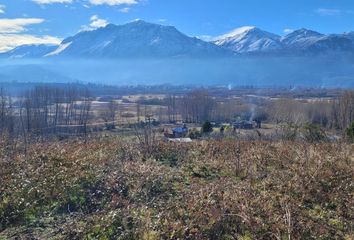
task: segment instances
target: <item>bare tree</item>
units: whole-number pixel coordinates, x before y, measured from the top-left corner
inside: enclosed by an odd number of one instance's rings
[[[346,129],[353,121],[354,123],[354,91],[347,91],[337,100],[333,103],[332,112],[333,123],[334,127],[335,127],[342,130]]]
[[[140,107],[141,107],[139,102],[137,102],[136,107],[137,121],[139,124],[140,120],[141,111]]]
[[[110,129],[114,129],[116,125],[116,112],[118,108],[118,107],[117,103],[113,100],[111,100],[102,110],[100,116],[101,114],[101,117],[105,122],[107,128]]]
[[[194,91],[184,96],[181,102],[181,110],[182,116],[185,122],[189,122],[198,123],[204,122],[208,120],[211,120],[213,111],[216,104],[215,99],[211,96],[210,96],[208,92],[203,90],[198,90],[200,91]]]
[[[15,120],[11,96],[7,96],[5,91],[2,89],[0,89],[0,133],[4,140],[5,138],[8,140],[12,139],[14,136],[14,125]]]
[[[21,126],[24,127],[28,135],[39,136],[43,137],[49,134],[58,134],[58,132],[63,131],[66,133],[87,133],[87,124],[90,118],[91,101],[89,92],[87,90],[79,91],[73,87],[60,89],[40,86],[26,92],[22,99],[20,109],[20,114]]]

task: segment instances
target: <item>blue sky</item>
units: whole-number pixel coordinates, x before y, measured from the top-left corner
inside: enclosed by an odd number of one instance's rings
[[[108,23],[121,24],[137,19],[142,19],[146,21],[176,26],[180,31],[192,36],[217,36],[230,31],[235,28],[247,25],[256,26],[265,30],[281,35],[292,30],[304,27],[324,33],[340,33],[354,30],[354,0],[348,0],[0,0],[0,51],[4,51],[21,44],[36,43],[58,43],[62,39],[68,36],[73,35],[82,30],[88,30],[103,26]]]

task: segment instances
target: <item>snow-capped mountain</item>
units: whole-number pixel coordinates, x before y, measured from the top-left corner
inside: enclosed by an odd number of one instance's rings
[[[233,51],[238,53],[261,52],[267,52],[280,49],[283,47],[280,41],[280,36],[267,32],[255,27],[246,26],[244,27],[238,28],[226,34],[216,38],[217,39],[213,42],[217,45],[222,47]]]
[[[288,49],[294,49],[292,50],[299,49],[305,49],[309,47],[326,35],[310,30],[302,28],[286,35],[279,40],[283,43],[284,47]]]
[[[11,58],[36,58],[41,57],[55,50],[55,49],[59,47],[55,45],[47,45],[42,44],[38,45],[23,45],[15,48],[7,52],[3,53],[0,54],[0,57]]]
[[[308,50],[311,52],[318,53],[339,52],[346,52],[344,53],[354,52],[354,46],[353,41],[346,37],[342,35],[336,35],[332,35],[324,36],[317,41],[306,49],[304,50]]]
[[[281,41],[286,51],[296,53],[301,53],[314,54],[333,52],[350,52],[354,50],[353,47],[354,46],[352,40],[344,34],[337,34],[325,35],[311,30],[305,29],[301,29],[293,32],[281,38]]]
[[[343,34],[343,36],[351,40],[354,46],[354,31],[350,32],[348,32]]]
[[[216,38],[214,42],[217,45],[240,54],[255,54],[264,53],[280,55],[288,54],[295,55],[301,55],[324,54],[336,52],[337,53],[354,53],[354,32],[342,34],[336,34],[326,35],[307,29],[300,29],[292,32],[282,37],[262,30],[255,27],[242,27],[237,29],[236,29],[231,32]]]
[[[342,34],[334,34],[326,35],[307,29],[300,29],[292,32],[282,37],[255,27],[249,26],[238,28],[226,34],[216,38],[211,42],[206,42],[194,37],[190,37],[182,33],[172,26],[166,26],[145,22],[140,20],[121,25],[117,25],[109,24],[105,27],[89,31],[83,31],[71,37],[66,38],[59,46],[37,45],[23,45],[5,53],[1,53],[0,57],[7,58],[83,58],[95,59],[98,58],[144,58],[189,57],[211,58],[218,57],[230,57],[234,55],[251,54],[257,54],[277,56],[290,55],[308,55],[334,53],[338,54],[354,54],[354,32],[350,32]]]
[[[205,42],[199,39],[186,36],[180,32],[175,27],[169,26],[165,26],[149,23],[140,20],[119,26],[110,24],[105,27],[90,31],[81,32],[74,36],[64,40],[58,48],[50,53],[46,54],[47,57],[53,56],[62,57],[116,58],[119,57],[165,57],[188,56],[208,57],[230,55],[231,53],[211,43]]]

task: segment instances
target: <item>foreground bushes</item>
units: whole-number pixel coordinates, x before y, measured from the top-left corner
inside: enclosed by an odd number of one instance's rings
[[[0,162],[0,239],[20,237],[38,239],[352,239],[354,214],[352,200],[353,189],[353,146],[337,144],[306,144],[290,142],[241,142],[234,140],[197,142],[190,144],[181,144],[162,143],[155,146],[149,159],[133,144],[113,139],[105,140],[94,139],[85,144],[79,141],[31,145],[26,155],[19,154],[9,157],[3,150]]]

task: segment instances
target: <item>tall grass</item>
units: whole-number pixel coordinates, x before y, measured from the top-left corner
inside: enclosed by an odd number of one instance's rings
[[[353,196],[354,189],[353,178],[353,145],[328,143],[306,143],[223,140],[219,141],[208,140],[189,144],[159,143],[149,150],[148,158],[141,145],[114,139],[92,139],[86,142],[74,141],[34,144],[28,146],[26,155],[19,153],[8,155],[4,147],[0,153],[0,239],[16,238],[53,239],[352,239],[354,223]]]

